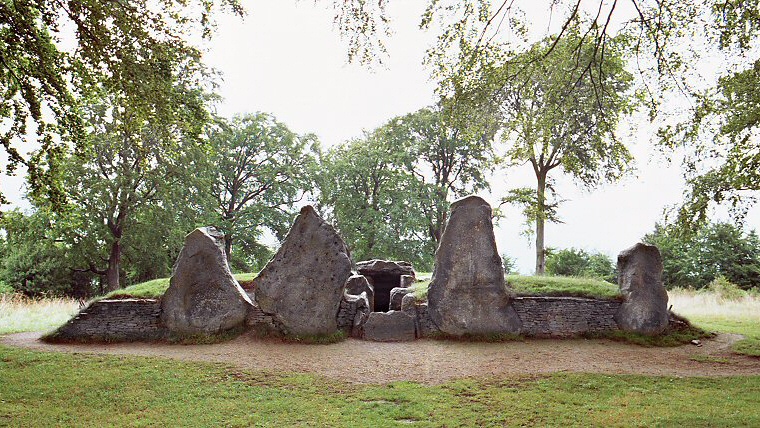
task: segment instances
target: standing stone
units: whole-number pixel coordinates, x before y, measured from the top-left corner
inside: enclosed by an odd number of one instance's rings
[[[254,281],[257,302],[263,311],[271,315],[284,329],[284,333],[292,335],[325,335],[337,332],[337,317],[345,283],[351,273],[351,262],[348,250],[344,242],[332,226],[325,222],[315,211],[313,207],[306,205],[300,212],[279,250]]]
[[[161,300],[162,320],[171,332],[179,335],[212,334],[239,326],[244,323],[247,311],[253,304],[233,276],[228,265],[224,248],[224,235],[212,226],[194,230],[185,239],[185,243],[175,264],[169,287]]]
[[[622,330],[650,335],[655,335],[661,333],[667,328],[669,317],[667,306],[668,296],[662,281],[663,266],[661,256],[657,247],[640,243],[619,253],[617,264],[620,290],[623,297],[623,303],[615,316],[615,320]]]
[[[353,275],[346,280],[345,289],[345,293],[351,295],[359,295],[363,292],[366,293],[367,298],[369,305],[370,311],[374,306],[374,289],[365,276],[361,275]]]
[[[491,218],[492,212],[490,205],[480,197],[470,196],[454,202],[451,206],[451,214],[442,236],[436,253],[434,270],[428,293],[428,308],[431,319],[443,333],[456,336],[468,334],[478,335],[500,333],[519,334],[521,325],[520,319],[510,303],[510,296],[505,284],[501,258],[497,251]]]

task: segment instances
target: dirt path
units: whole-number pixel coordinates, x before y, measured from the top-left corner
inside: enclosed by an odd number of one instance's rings
[[[192,361],[223,362],[246,369],[256,369],[312,373],[356,383],[383,383],[405,380],[434,384],[454,378],[509,374],[572,372],[692,376],[760,375],[760,359],[733,355],[729,349],[741,336],[724,333],[704,342],[702,346],[686,345],[674,348],[648,348],[605,340],[530,340],[500,343],[476,343],[424,340],[402,343],[378,343],[350,339],[340,343],[329,345],[288,344],[277,341],[266,341],[244,336],[226,343],[210,345],[180,345],[141,343],[98,345],[51,345],[38,341],[39,333],[23,333],[0,337],[1,344],[45,351],[150,356]]]

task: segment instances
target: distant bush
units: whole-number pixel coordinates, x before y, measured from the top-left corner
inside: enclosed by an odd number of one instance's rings
[[[546,260],[546,273],[550,275],[561,276],[588,277],[601,279],[613,283],[617,282],[616,273],[616,269],[611,259],[607,255],[600,253],[589,253],[582,249],[568,248],[570,249],[554,250],[550,251]]]
[[[706,288],[706,290],[715,294],[719,300],[728,301],[739,301],[746,297],[747,297],[747,292],[743,290],[737,285],[731,282],[721,275],[718,275]]]
[[[14,289],[9,285],[1,281],[0,282],[0,295],[5,294],[10,294],[14,292]]]

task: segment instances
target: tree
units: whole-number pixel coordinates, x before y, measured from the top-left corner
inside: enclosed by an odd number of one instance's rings
[[[620,118],[632,109],[630,89],[632,76],[624,70],[623,43],[608,47],[605,53],[598,52],[592,43],[587,43],[576,58],[574,48],[584,35],[574,32],[560,41],[550,38],[534,45],[530,50],[501,65],[497,64],[483,77],[488,79],[488,84],[501,108],[506,136],[514,142],[507,152],[507,158],[515,164],[529,163],[536,178],[535,194],[526,189],[515,190],[505,201],[522,203],[529,220],[535,222],[536,250],[536,275],[544,274],[545,268],[545,221],[557,221],[556,212],[557,203],[549,200],[547,193],[553,191],[550,173],[556,169],[560,169],[586,187],[593,187],[602,182],[615,180],[621,176],[631,158],[627,148],[615,137],[615,129]],[[590,62],[592,70],[590,74],[581,73],[576,66],[578,62]],[[602,85],[603,93],[598,93],[595,81]]]
[[[400,150],[407,150],[411,154],[405,158],[410,162],[407,167],[415,179],[418,196],[409,198],[413,202],[418,202],[427,222],[427,234],[431,241],[432,255],[437,247],[446,224],[449,206],[453,198],[461,197],[488,188],[487,174],[493,170],[494,156],[492,145],[495,128],[476,128],[474,119],[467,126],[464,119],[453,117],[453,112],[445,107],[445,102],[443,107],[426,108],[392,120],[382,130],[378,135]]]
[[[623,2],[583,2],[579,0],[548,1],[547,12],[558,25],[549,27],[547,31],[555,31],[549,52],[563,41],[576,40],[570,47],[577,60],[573,70],[597,89],[593,96],[604,94],[604,80],[594,79],[593,57],[581,54],[590,45],[603,55],[622,34],[630,39],[630,53],[635,56],[651,118],[661,117],[666,125],[660,129],[660,142],[666,154],[685,147],[690,152],[682,166],[689,185],[684,204],[679,211],[679,223],[694,230],[706,222],[715,204],[728,204],[739,222],[756,200],[760,187],[758,129],[760,113],[760,59],[755,48],[760,32],[760,1],[705,0],[694,2],[675,0],[630,0]],[[480,68],[484,57],[503,55],[504,46],[517,51],[534,25],[520,7],[530,3],[510,0],[491,2],[476,0],[429,0],[420,21],[421,29],[437,29],[439,42],[428,51],[427,59],[444,95],[450,96],[481,84]],[[340,30],[349,37],[350,57],[370,62],[385,55],[384,40],[391,32],[391,16],[387,13],[389,1],[334,1]],[[688,116],[679,118],[673,108],[661,109],[661,105],[681,96],[690,104]],[[716,82],[705,81],[697,69],[709,61],[709,69],[723,67]],[[589,18],[579,29],[573,23],[590,12]],[[712,54],[720,54],[724,60],[716,60]],[[536,58],[537,63],[547,60],[546,56]]]
[[[602,279],[611,282],[616,282],[616,269],[612,261],[607,255],[597,252],[589,253],[582,249],[569,248],[569,249],[556,250],[548,251],[546,266],[546,272],[551,275],[587,277],[593,277]]]
[[[717,277],[722,276],[744,289],[748,289],[760,286],[760,239],[754,230],[746,234],[741,228],[729,223],[713,223],[702,226],[695,233],[686,233],[676,225],[656,225],[653,232],[644,236],[644,242],[655,245],[659,248],[663,259],[663,280],[668,287],[693,288],[704,288]]]
[[[32,192],[40,195],[44,190],[55,207],[63,203],[58,163],[68,153],[66,142],[72,142],[80,150],[87,141],[86,124],[80,114],[83,94],[89,92],[89,87],[104,82],[120,88],[125,98],[135,99],[149,97],[159,105],[172,102],[172,88],[163,84],[168,69],[145,59],[161,57],[169,50],[183,57],[190,68],[200,65],[201,51],[188,41],[198,30],[207,38],[213,29],[212,15],[219,9],[228,9],[239,15],[244,14],[238,0],[210,0],[198,1],[170,0],[155,2],[132,0],[110,1],[85,0],[71,1],[31,0],[0,2],[0,117],[7,125],[0,134],[0,142],[10,157],[7,173],[13,173],[21,163],[28,168]],[[34,132],[41,147],[33,156],[26,158],[19,148]]]
[[[322,212],[335,226],[346,241],[355,261],[375,258],[408,260],[418,267],[429,268],[432,264],[432,255],[435,250],[427,234],[427,221],[421,210],[417,209],[419,202],[414,191],[417,185],[415,178],[406,166],[411,163],[409,151],[403,146],[397,146],[385,134],[389,128],[381,128],[371,133],[366,133],[364,137],[330,149],[321,159],[321,172],[319,176],[320,204]]]
[[[69,266],[71,256],[66,245],[58,240],[54,231],[50,215],[40,211],[27,215],[17,210],[5,212],[0,222],[0,228],[3,232],[0,241],[0,281],[12,287],[15,291],[29,295],[60,294],[72,292],[75,284],[73,273]]]
[[[266,253],[256,244],[265,227],[271,230],[280,238],[284,238],[294,214],[292,210],[293,204],[301,200],[306,192],[312,188],[311,179],[314,169],[314,154],[318,143],[314,135],[299,136],[269,114],[258,113],[234,118],[230,124],[223,121],[209,132],[210,147],[212,151],[209,166],[212,179],[210,187],[218,223],[225,233],[226,252],[229,259],[232,254],[233,243],[239,242],[248,265],[263,262],[256,257]]]
[[[116,81],[106,80],[91,88],[83,114],[87,121],[87,143],[77,153],[67,156],[62,163],[62,176],[67,204],[64,209],[71,224],[69,236],[89,263],[84,269],[105,277],[108,291],[121,288],[123,244],[139,212],[152,206],[160,206],[164,209],[189,208],[189,204],[171,205],[171,196],[178,196],[176,189],[192,182],[188,173],[199,155],[199,136],[208,119],[203,92],[195,87],[200,71],[188,65],[184,53],[168,49],[145,53],[143,68],[158,68],[163,70],[162,80],[153,82],[164,96],[156,98],[147,93],[137,97],[130,96],[130,90]],[[38,206],[44,206],[47,202],[37,199]]]

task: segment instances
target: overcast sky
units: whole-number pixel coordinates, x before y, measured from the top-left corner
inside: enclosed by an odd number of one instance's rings
[[[369,69],[359,65],[347,64],[347,47],[332,26],[333,12],[320,3],[316,7],[312,1],[274,0],[251,0],[244,3],[249,12],[247,18],[221,17],[216,35],[208,47],[206,63],[222,73],[219,91],[224,100],[218,107],[218,113],[227,116],[257,111],[270,112],[297,133],[315,133],[325,146],[337,144],[379,126],[392,117],[412,112],[435,102],[434,86],[422,62],[425,51],[434,40],[434,35],[416,29],[425,2],[414,0],[398,0],[390,2],[394,33],[387,46],[389,54],[384,68]],[[560,175],[555,175],[560,196],[567,200],[558,210],[564,224],[549,224],[546,230],[546,245],[557,248],[574,247],[600,251],[614,258],[621,250],[634,244],[662,218],[663,209],[682,200],[683,184],[678,163],[668,164],[664,157],[654,151],[651,140],[652,129],[643,120],[629,119],[623,128],[635,130],[624,140],[636,158],[636,172],[615,185],[605,185],[591,191],[580,189]],[[495,230],[499,251],[516,258],[521,273],[533,272],[535,247],[520,233],[526,227],[518,209],[508,208]],[[534,179],[528,165],[514,170],[501,171],[492,178],[492,193],[481,195],[493,205],[511,188],[532,185]],[[14,201],[20,201],[20,180],[9,180],[3,176],[3,191]],[[756,208],[749,213],[748,226],[760,228],[760,210]],[[534,22],[547,22],[549,16],[539,15]]]

